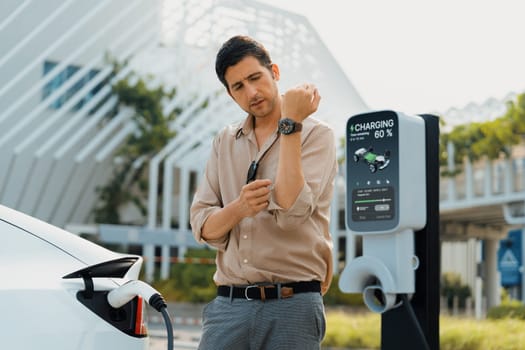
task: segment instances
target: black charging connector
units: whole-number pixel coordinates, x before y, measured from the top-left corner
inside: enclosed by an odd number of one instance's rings
[[[173,329],[171,321],[169,314],[167,310],[167,304],[164,299],[160,294],[156,293],[150,297],[148,302],[153,308],[162,314],[167,330],[168,350],[173,350],[173,341],[174,343]]]

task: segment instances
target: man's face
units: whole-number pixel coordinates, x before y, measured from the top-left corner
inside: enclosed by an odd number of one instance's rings
[[[248,56],[226,70],[225,79],[228,85],[229,94],[240,107],[248,113],[256,117],[264,117],[276,112],[278,97],[278,91],[276,82],[279,77],[279,72],[276,65],[271,65],[271,70],[264,66],[253,56]]]

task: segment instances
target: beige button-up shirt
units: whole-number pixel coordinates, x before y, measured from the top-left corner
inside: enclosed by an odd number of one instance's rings
[[[246,285],[262,282],[288,282],[321,280],[323,294],[328,290],[332,276],[332,243],[329,229],[330,207],[337,168],[335,141],[332,128],[320,121],[310,117],[303,121],[303,129],[301,133],[303,171],[306,183],[292,207],[285,211],[271,197],[269,207],[253,217],[245,218],[220,240],[209,240],[205,242],[218,249],[216,257],[217,270],[214,276],[216,285]],[[246,182],[247,171],[252,161],[260,160],[256,178],[275,180],[279,154],[280,137],[276,129],[259,151],[254,133],[252,116],[248,116],[244,122],[224,128],[215,138],[203,179],[198,188],[191,207],[191,225],[196,241],[203,241],[201,234],[202,226],[210,215],[238,197],[242,187]]]

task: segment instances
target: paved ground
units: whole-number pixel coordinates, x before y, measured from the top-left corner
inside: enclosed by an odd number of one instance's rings
[[[167,339],[165,338],[161,338],[151,337],[150,339],[150,343],[149,350],[166,350],[167,348]],[[174,350],[196,350],[198,345],[198,343],[196,342],[192,342],[174,341]]]

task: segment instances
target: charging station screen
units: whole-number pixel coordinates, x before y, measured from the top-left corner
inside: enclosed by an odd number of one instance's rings
[[[382,111],[373,113],[357,115],[348,120],[346,133],[347,195],[347,224],[350,229],[357,232],[373,232],[390,230],[396,227],[399,221],[398,212],[399,163],[398,117],[396,113],[391,111]]]

